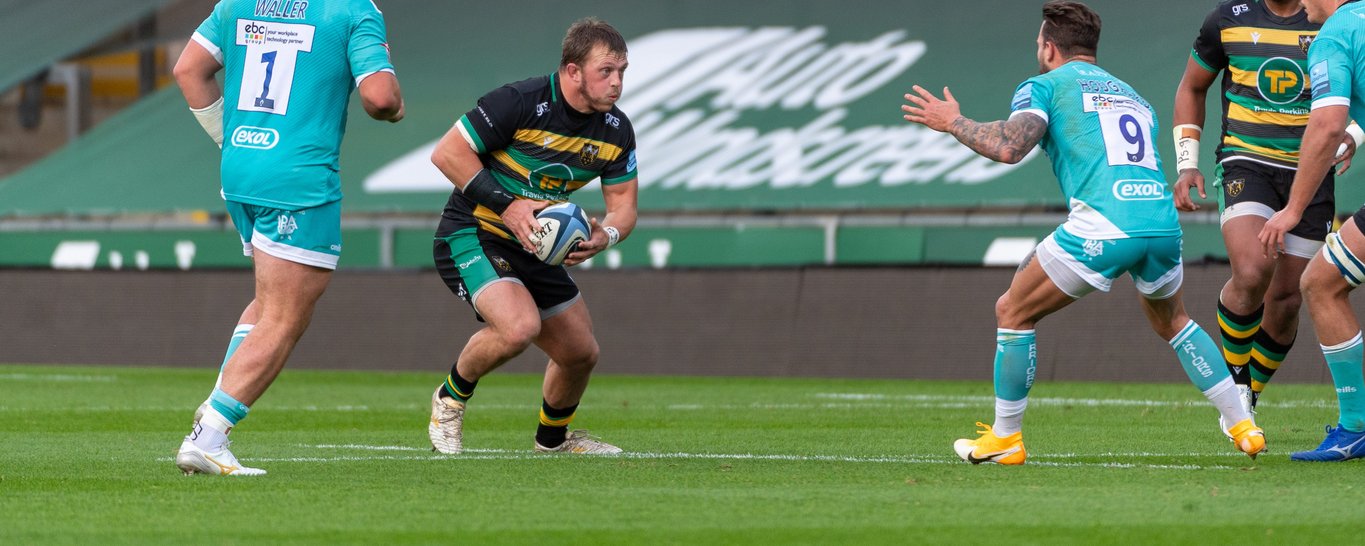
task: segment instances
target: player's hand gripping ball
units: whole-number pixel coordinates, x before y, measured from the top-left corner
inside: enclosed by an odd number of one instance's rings
[[[536,232],[532,242],[536,250],[535,254],[541,260],[550,265],[560,265],[568,254],[574,251],[579,243],[588,240],[591,235],[589,219],[585,211],[573,203],[566,202],[546,207],[535,216],[542,228]]]

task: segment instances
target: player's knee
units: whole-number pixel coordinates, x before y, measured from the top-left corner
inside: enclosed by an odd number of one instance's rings
[[[1265,297],[1266,307],[1279,309],[1281,314],[1285,314],[1296,315],[1303,302],[1303,295],[1301,291],[1299,283],[1292,283],[1292,289],[1280,288],[1273,288],[1267,292]]]
[[[1342,277],[1328,267],[1316,267],[1321,264],[1316,263],[1309,267],[1300,280],[1300,289],[1302,298],[1307,300],[1311,306],[1315,302],[1329,300],[1339,295],[1344,297],[1349,287]]]
[[[537,320],[526,319],[511,321],[507,324],[500,325],[494,330],[505,347],[518,353],[529,347],[540,333],[540,323],[537,317]]]
[[[1266,268],[1260,263],[1248,263],[1244,261],[1233,265],[1231,283],[1234,288],[1245,293],[1264,293],[1270,283],[1274,268]]]
[[[599,358],[600,350],[598,345],[595,339],[591,339],[580,348],[563,358],[563,362],[557,362],[562,366],[581,372],[587,372],[592,370],[595,366]]]
[[[1014,303],[1008,292],[997,299],[995,307],[995,313],[998,327],[1009,329],[1025,329],[1032,326],[1020,312],[1019,306]]]

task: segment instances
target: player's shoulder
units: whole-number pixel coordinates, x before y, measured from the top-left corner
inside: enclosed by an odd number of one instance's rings
[[[551,93],[551,78],[548,76],[538,76],[506,84],[501,87],[504,92],[528,99],[546,97]]]
[[[1323,37],[1358,34],[1365,30],[1365,2],[1351,2],[1343,5],[1330,17],[1324,22],[1319,33],[1319,39]]]
[[[1257,5],[1260,0],[1220,0],[1210,12],[1208,18],[1218,20],[1224,27],[1254,24],[1262,12]]]
[[[624,134],[633,134],[633,126],[627,115],[617,106],[613,106],[611,110],[604,114],[604,120],[606,125],[612,129],[619,130]]]

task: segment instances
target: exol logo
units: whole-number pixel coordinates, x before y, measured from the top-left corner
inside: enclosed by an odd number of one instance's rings
[[[241,126],[234,131],[231,140],[232,144],[237,147],[267,150],[275,147],[279,141],[279,135],[277,131],[273,129],[250,126]]]
[[[1136,201],[1159,200],[1165,197],[1165,184],[1152,180],[1118,180],[1113,187],[1113,193],[1116,198],[1123,201]]]

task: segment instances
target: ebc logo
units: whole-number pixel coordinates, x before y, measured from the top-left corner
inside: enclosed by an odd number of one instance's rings
[[[265,41],[265,37],[268,32],[268,27],[262,23],[251,21],[246,21],[242,27],[242,31],[244,36],[244,41],[251,44],[263,44]]]
[[[1118,200],[1129,201],[1161,200],[1165,195],[1165,184],[1152,180],[1118,180],[1113,187],[1113,194]]]
[[[275,147],[279,141],[279,135],[277,131],[273,129],[249,126],[243,126],[236,129],[233,133],[231,141],[233,145],[237,147],[267,150]]]

